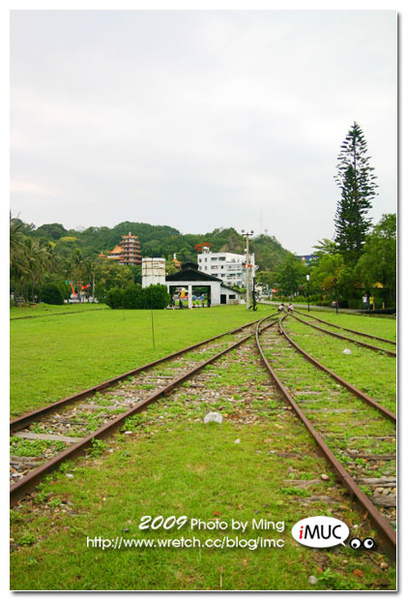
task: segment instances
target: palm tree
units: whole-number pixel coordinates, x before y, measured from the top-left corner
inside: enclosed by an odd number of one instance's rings
[[[90,256],[84,257],[84,268],[86,277],[91,281],[92,287],[92,296],[94,302],[95,284],[95,276],[97,268],[99,262],[97,258]]]
[[[17,304],[17,299],[21,294],[22,280],[28,271],[28,267],[26,258],[24,242],[26,238],[23,233],[22,230],[24,226],[23,222],[16,218],[12,218],[10,214],[10,280],[14,282],[14,303]]]
[[[12,218],[10,214],[10,266],[12,265],[13,261],[18,260],[19,254],[23,247],[25,237],[22,231],[24,226],[23,222],[16,218]]]
[[[47,254],[47,259],[49,271],[54,273],[58,268],[60,262],[60,258],[56,250],[56,242],[51,241],[47,241],[44,245],[44,249]]]
[[[27,270],[23,279],[26,285],[26,297],[28,300],[28,286],[31,282],[31,291],[32,301],[35,302],[35,284],[43,281],[49,267],[49,256],[46,247],[42,246],[35,238],[26,238],[24,241]]]

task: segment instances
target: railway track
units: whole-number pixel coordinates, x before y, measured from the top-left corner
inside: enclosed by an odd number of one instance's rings
[[[311,319],[327,325],[330,327],[353,333],[357,335],[371,339],[378,340],[391,345],[397,345],[396,341],[390,340],[377,336],[358,331],[340,326],[314,316],[308,313],[304,313],[296,309],[296,313],[302,316],[307,317]]]
[[[44,476],[59,467],[63,461],[83,454],[98,440],[105,439],[124,426],[126,419],[146,409],[148,405],[168,394],[176,387],[208,365],[247,340],[255,334],[256,320],[247,325],[214,337],[121,375],[94,387],[17,418],[10,422],[11,506],[33,489]]]
[[[376,352],[380,352],[396,358],[396,352],[381,347],[366,343],[366,342],[336,333],[325,329],[315,325],[306,320],[302,319],[293,314],[291,315],[300,322],[321,332],[339,339],[347,341],[363,347],[367,348]],[[370,336],[354,330],[346,329],[344,330],[357,335],[361,337],[371,337],[376,340],[384,342],[388,344],[394,344],[391,341],[381,338],[374,336]],[[344,329],[327,322],[316,319],[330,326],[335,327],[339,329]]]
[[[395,551],[396,492],[395,455],[396,417],[371,398],[372,403],[357,396],[351,388],[336,380],[327,372],[317,376],[317,385],[300,383],[315,379],[312,370],[321,368],[307,359],[300,367],[290,361],[292,346],[278,318],[267,323],[255,321],[243,327],[183,350],[76,395],[10,422],[12,479],[10,491],[12,505],[34,489],[44,475],[59,467],[62,461],[85,453],[96,440],[104,439],[125,426],[130,418],[161,402],[171,402],[187,380],[192,388],[206,389],[205,369],[216,361],[235,360],[227,358],[237,351],[249,357],[253,349],[248,348],[254,337],[263,362],[274,380],[261,401],[266,418],[288,413],[274,408],[272,396],[281,393],[289,404],[282,407],[295,413],[311,434],[341,481],[367,512],[391,552]],[[38,457],[13,455],[13,443],[17,449],[22,443],[46,442],[46,450]],[[250,413],[255,421],[255,409],[250,408]],[[288,431],[283,437],[289,439]],[[234,419],[232,410],[230,419]]]
[[[396,546],[396,534],[394,528],[396,524],[396,416],[350,384],[327,369],[302,349],[287,334],[283,327],[285,316],[280,319],[278,326],[279,335],[273,331],[262,334],[257,330],[256,339],[264,363],[284,396],[313,437],[343,483],[355,497],[383,536],[389,550],[394,554]],[[293,361],[287,370],[292,345],[306,359],[300,367]],[[315,381],[317,377],[317,385],[302,383]]]
[[[301,353],[309,362],[330,375],[330,376],[356,396],[371,406],[372,406],[378,410],[391,421],[396,422],[396,415],[391,411],[365,393],[358,389],[352,384],[321,363],[308,353],[301,348],[286,332],[279,322],[279,330],[293,347]]]

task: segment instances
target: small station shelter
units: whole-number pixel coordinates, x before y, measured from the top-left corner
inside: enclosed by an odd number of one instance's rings
[[[178,290],[183,288],[187,289],[188,301],[188,307],[193,308],[192,299],[193,295],[201,295],[203,292],[207,304],[208,299],[211,306],[215,306],[223,304],[239,304],[239,293],[222,283],[222,280],[198,270],[198,264],[191,262],[186,262],[182,264],[182,269],[178,272],[172,275],[167,276],[165,281],[168,291],[172,296],[176,294]]]

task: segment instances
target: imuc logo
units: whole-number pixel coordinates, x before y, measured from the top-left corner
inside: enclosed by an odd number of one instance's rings
[[[292,535],[295,540],[306,546],[317,548],[325,548],[334,546],[340,544],[345,545],[344,542],[349,535],[349,528],[344,522],[332,517],[320,516],[304,518],[292,527]]]

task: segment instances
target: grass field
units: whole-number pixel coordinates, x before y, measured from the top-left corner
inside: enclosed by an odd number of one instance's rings
[[[230,361],[208,367],[216,374],[214,392],[222,385],[237,406],[245,407],[241,382],[249,397],[250,414],[248,422],[232,422],[226,418],[222,425],[202,423],[202,416],[217,404],[205,404],[186,382],[170,399],[164,399],[125,425],[131,435],[121,434],[96,446],[87,458],[66,464],[41,484],[34,498],[11,511],[11,588],[17,590],[242,590],[393,590],[396,586],[395,564],[380,552],[356,552],[347,545],[319,551],[299,545],[290,537],[290,529],[298,519],[320,514],[342,519],[351,529],[351,534],[362,538],[376,535],[348,496],[336,482],[330,467],[317,455],[314,442],[294,416],[279,403],[267,397],[264,373],[253,348],[249,365],[240,363],[235,350]],[[12,410],[16,414],[63,397],[203,339],[274,312],[273,307],[261,307],[254,315],[242,307],[221,307],[202,310],[154,312],[155,351],[152,344],[150,311],[103,311],[22,320],[11,322]],[[197,539],[202,545],[209,540],[223,540],[227,536],[244,540],[282,539],[284,547],[250,548],[180,547],[96,548],[94,540],[163,540]],[[189,520],[183,528],[139,530],[144,515],[171,517],[187,516]],[[289,481],[313,479],[325,475],[321,490],[330,500],[313,500],[317,487],[300,487]],[[227,530],[191,529],[191,517],[206,523],[227,522]],[[350,326],[374,333],[378,320],[359,317]],[[252,522],[284,523],[284,531],[255,529]],[[250,523],[244,535],[231,529],[232,519]],[[395,334],[396,322],[388,320],[386,337]],[[220,397],[217,401],[219,409],[229,396]],[[382,371],[382,386],[388,376]],[[340,323],[348,325],[344,314]],[[372,366],[365,363],[365,373]]]
[[[256,313],[246,310],[243,306],[215,307],[208,309],[153,311],[107,310],[90,310],[91,304],[60,307],[19,308],[11,310],[10,335],[11,390],[10,413],[14,417],[90,387],[187,346],[227,331],[271,313],[271,307],[261,307]],[[34,315],[39,318],[21,318]]]
[[[63,315],[81,314],[97,310],[108,310],[107,305],[95,303],[79,303],[77,304],[49,305],[45,304],[25,305],[17,307],[14,304],[10,305],[10,319],[25,319],[29,318],[65,314]]]
[[[317,322],[311,318],[313,316],[338,326],[381,337],[392,341],[396,341],[396,319],[392,316],[372,316],[368,314],[357,314],[341,312],[337,314],[333,311],[323,311],[311,310],[309,313],[304,306],[300,311],[302,313],[299,318],[303,318],[316,325],[325,328],[325,324]],[[334,330],[343,335],[348,335],[346,332]],[[373,344],[373,340],[369,340],[369,343]]]
[[[357,555],[348,547],[321,552],[298,546],[290,537],[290,528],[298,520],[309,515],[309,508],[288,493],[310,495],[308,490],[291,490],[286,483],[286,463],[268,453],[270,431],[267,425],[238,428],[230,424],[220,428],[215,425],[173,423],[171,432],[158,431],[137,435],[137,441],[125,440],[109,444],[109,450],[98,460],[91,461],[89,466],[70,466],[57,478],[41,487],[40,504],[32,506],[30,511],[14,512],[14,542],[20,545],[12,557],[12,589],[83,590],[273,590],[315,589],[308,581],[309,576],[317,576],[317,589],[369,589],[376,585],[384,588],[393,586],[393,569],[380,570],[381,556],[374,564],[365,553]],[[122,535],[125,539],[148,540],[198,539],[203,545],[208,540],[223,539],[226,534],[231,538],[283,540],[285,546],[253,549],[245,548],[122,548],[118,550],[91,546],[87,540],[100,537],[111,541]],[[179,530],[140,531],[139,526],[143,515],[171,517],[189,516],[188,524]],[[208,523],[242,521],[250,522],[245,535],[237,531],[214,531],[191,529],[190,521],[193,517]],[[298,425],[290,422],[286,438],[307,454],[312,445]],[[343,497],[341,515],[346,523],[356,525],[362,522],[356,510],[351,510]],[[253,529],[253,519],[285,524],[284,531]],[[289,468],[305,470],[304,463],[298,460],[289,462]],[[326,513],[326,506],[311,506],[311,514]],[[306,459],[307,467],[314,466],[314,459]],[[234,444],[237,437],[241,439],[241,444]]]
[[[356,387],[377,401],[391,411],[396,413],[396,358],[358,346],[350,342],[330,336],[326,339],[327,335],[291,318],[285,328],[288,334],[294,334],[294,340],[302,348],[338,375],[349,381]],[[382,327],[382,320],[378,319],[365,323],[365,318],[358,316],[358,323],[353,317],[348,320],[346,315],[334,323],[340,324],[351,322],[355,330],[371,333],[371,325],[376,325],[374,332],[380,331],[376,335],[395,340],[395,325],[394,321],[387,321]],[[374,340],[363,340],[373,345],[381,343]],[[351,350],[351,355],[343,354],[345,350]],[[365,331],[366,324],[370,324],[369,330]],[[391,351],[395,350],[394,346],[388,346]],[[341,331],[341,335],[352,335]]]

